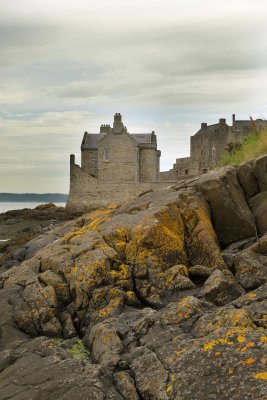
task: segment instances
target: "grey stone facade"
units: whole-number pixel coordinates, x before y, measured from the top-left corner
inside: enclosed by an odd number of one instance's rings
[[[117,112],[114,117],[113,128],[109,125],[101,125],[99,133],[91,133],[85,132],[82,142],[81,149],[81,167],[75,164],[75,156],[71,154],[70,177],[70,191],[67,204],[68,207],[83,208],[92,208],[106,205],[112,203],[117,203],[129,199],[140,192],[157,188],[166,187],[166,183],[159,183],[160,159],[161,152],[157,148],[157,139],[154,132],[141,134],[130,134],[122,122],[122,116]]]
[[[221,118],[218,123],[211,125],[207,125],[207,123],[202,123],[199,131],[190,138],[190,157],[176,159],[176,161],[171,170],[160,173],[160,180],[165,181],[186,179],[195,176],[203,174],[217,167],[223,153],[227,145],[231,142],[237,142],[243,139],[252,129],[258,131],[264,128],[267,128],[267,121],[261,119],[253,120],[235,120],[235,114],[232,115],[232,126],[227,124],[225,119]]]

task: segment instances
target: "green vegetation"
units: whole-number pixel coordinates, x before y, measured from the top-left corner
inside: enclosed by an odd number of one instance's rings
[[[91,358],[90,353],[85,346],[82,340],[78,339],[76,343],[71,347],[70,346],[70,340],[68,339],[55,338],[54,341],[57,345],[68,350],[69,353],[72,358],[81,360],[90,361],[91,361]]]
[[[72,358],[77,359],[89,361],[91,360],[89,351],[88,351],[83,342],[80,338],[72,347],[69,351]]]
[[[247,135],[241,142],[235,143],[231,143],[228,145],[226,150],[222,157],[220,162],[220,166],[232,164],[239,164],[254,158],[258,157],[267,153],[267,129],[259,132],[253,132]]]

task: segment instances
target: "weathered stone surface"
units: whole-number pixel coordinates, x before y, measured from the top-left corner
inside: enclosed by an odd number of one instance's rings
[[[256,224],[258,233],[261,235],[266,233],[267,231],[267,191],[263,191],[265,192],[261,192],[255,196],[250,199],[249,204],[255,219]]]
[[[211,208],[213,222],[220,244],[224,247],[233,242],[235,242],[249,237],[256,236],[256,229],[253,216],[248,206],[242,189],[239,184],[236,173],[236,168],[228,166],[218,171],[212,171],[207,174],[200,177],[193,185],[195,187],[201,192],[208,201]]]
[[[211,275],[213,270],[212,269],[202,265],[196,265],[189,267],[189,275],[192,280],[204,280],[204,281]]]
[[[168,382],[168,373],[165,369],[163,365],[155,353],[146,348],[139,347],[133,354],[133,360],[131,364],[131,370],[133,371],[137,389],[141,393],[144,398],[159,400],[168,400],[169,397],[167,384]]]
[[[238,283],[231,272],[226,270],[226,271],[215,270],[210,276],[205,283],[203,289],[203,294],[207,300],[215,303],[216,305],[221,306],[226,304],[232,301],[242,295],[245,291]]]
[[[260,191],[262,192],[267,190],[267,156],[265,155],[260,157],[255,160],[254,169],[254,174],[256,177]]]
[[[109,321],[98,324],[94,326],[90,333],[89,340],[89,346],[92,350],[92,356],[94,361],[106,365],[115,365],[121,360],[119,355],[123,350],[123,346],[121,341],[116,331],[112,326],[112,320],[107,320]]]
[[[113,206],[86,214],[83,218],[50,231],[50,239],[37,249],[35,255],[0,275],[0,361],[1,399],[90,399],[123,400],[127,399],[210,400],[221,397],[233,400],[263,398],[266,386],[266,375],[263,355],[266,344],[266,293],[267,243],[265,235],[251,245],[251,238],[241,236],[249,225],[247,215],[243,226],[240,209],[229,212],[236,219],[238,234],[233,235],[226,251],[222,255],[212,221],[230,241],[229,224],[233,225],[231,218],[222,214],[222,222],[214,219],[212,202],[207,202],[207,196],[191,188],[174,186],[171,190],[147,193],[117,208]],[[227,170],[228,178],[219,178],[219,192],[223,198],[212,197],[218,208],[221,200],[225,212],[232,207],[238,208],[236,201],[240,195],[241,185],[235,186],[234,169]],[[258,288],[246,294],[242,286],[247,290]],[[235,276],[227,269],[228,264]],[[230,190],[235,191],[231,198]]]
[[[108,381],[108,377],[100,367],[83,361],[72,359],[67,351],[60,348],[52,341],[46,338],[37,338],[37,339],[21,342],[7,350],[1,352],[0,358],[2,362],[0,377],[1,381],[0,395],[1,399],[6,400],[11,398],[23,400],[28,399],[39,400],[46,400],[52,398],[63,400],[71,400],[75,399],[88,400],[122,400],[123,398],[112,386]]]
[[[137,393],[135,386],[134,381],[130,375],[127,371],[122,371],[114,374],[114,380],[115,386],[118,391],[123,397],[124,399],[133,400],[140,400],[140,398]]]
[[[259,193],[259,186],[256,178],[254,174],[254,167],[255,163],[254,160],[252,161],[246,162],[238,166],[237,171],[237,173],[238,179],[244,191],[247,198],[250,198],[258,193]]]
[[[256,243],[249,248],[243,251],[235,257],[234,262],[236,271],[235,276],[240,285],[247,289],[254,289],[265,283],[267,280],[267,236],[265,235]]]

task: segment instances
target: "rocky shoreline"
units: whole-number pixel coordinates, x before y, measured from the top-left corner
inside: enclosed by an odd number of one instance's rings
[[[0,343],[0,396],[2,400],[50,399],[69,400],[73,399],[94,400],[207,400],[212,399],[247,400],[262,399],[266,394],[266,369],[267,317],[266,313],[267,281],[267,155],[237,167],[227,167],[161,191],[144,193],[127,203],[90,212],[57,225],[17,247],[15,255],[21,252],[21,259],[14,257],[14,251],[7,254],[1,266],[0,306],[2,311]]]

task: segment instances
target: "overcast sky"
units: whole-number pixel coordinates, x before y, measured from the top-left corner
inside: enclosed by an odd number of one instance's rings
[[[201,122],[215,123],[221,117],[225,117],[230,124],[232,113],[236,113],[237,119],[260,118],[267,118],[267,0],[234,0],[222,2],[218,0],[70,0],[0,0],[0,192],[68,192],[69,178],[69,153],[80,154],[80,144],[84,130],[98,133],[101,123],[112,123],[114,112],[120,112],[129,132],[143,133],[155,130],[158,137],[158,148],[162,151],[161,170],[169,169],[178,157],[188,156],[190,138],[199,128]]]

